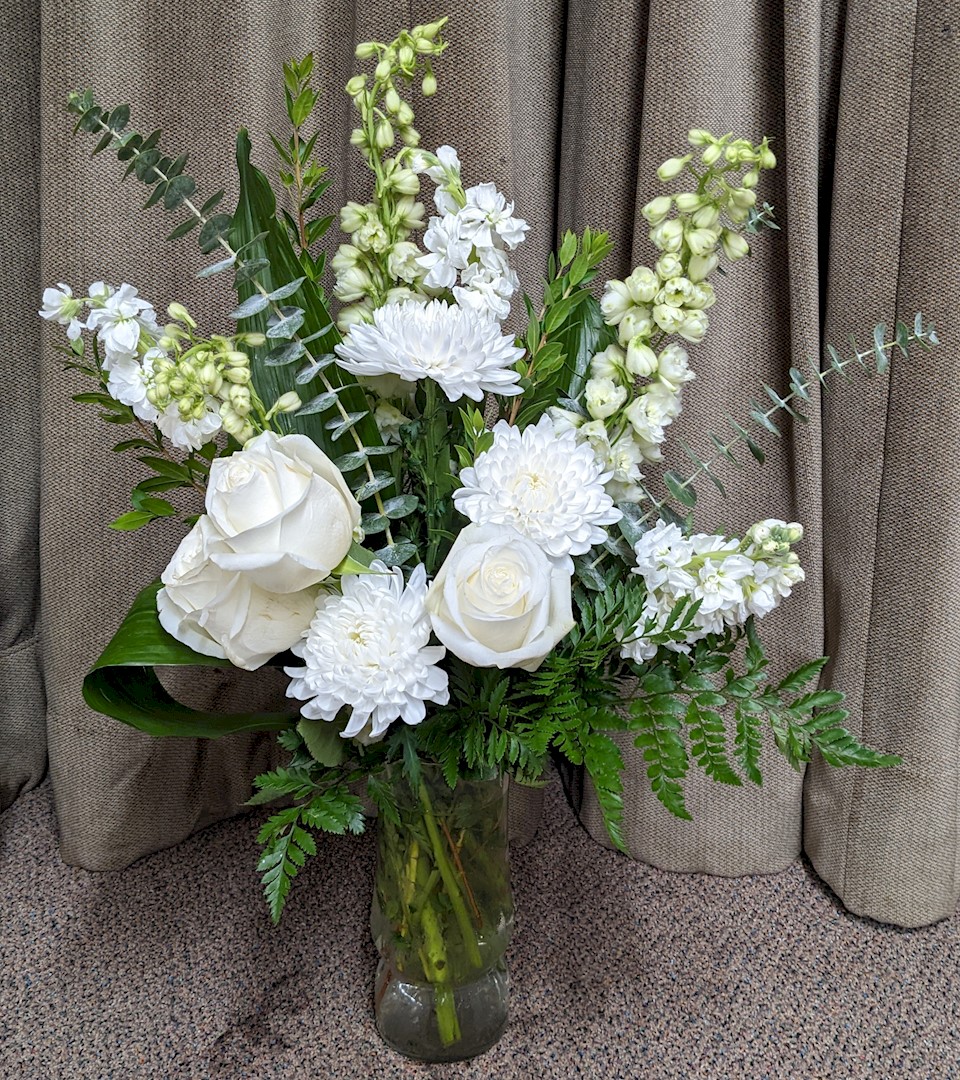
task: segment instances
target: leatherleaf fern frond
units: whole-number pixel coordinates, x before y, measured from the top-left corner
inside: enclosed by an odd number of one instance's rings
[[[845,696],[840,691],[803,689],[816,681],[827,659],[823,658],[804,664],[775,684],[768,681],[767,662],[751,617],[743,627],[697,641],[686,654],[663,651],[641,670],[629,709],[628,731],[635,734],[634,744],[642,751],[654,794],[673,815],[689,820],[681,783],[693,762],[717,782],[739,786],[743,779],[761,785],[760,758],[764,726],[769,727],[777,748],[798,772],[816,749],[831,765],[889,766],[899,764],[900,758],[869,748],[844,726],[849,713],[840,706]],[[741,772],[730,761],[725,720],[730,716],[734,722],[733,757]],[[747,643],[740,662],[738,646],[745,638]]]

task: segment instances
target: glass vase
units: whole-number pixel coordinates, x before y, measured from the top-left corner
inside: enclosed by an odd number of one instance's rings
[[[513,928],[513,907],[508,864],[505,780],[459,781],[455,789],[450,789],[438,767],[423,766],[420,781],[413,786],[397,763],[386,774],[397,810],[396,820],[381,811],[377,826],[377,863],[370,927],[380,955],[375,984],[375,1011],[378,1030],[387,1044],[409,1057],[432,1062],[460,1060],[476,1056],[495,1044],[507,1026],[508,976],[504,954]]]

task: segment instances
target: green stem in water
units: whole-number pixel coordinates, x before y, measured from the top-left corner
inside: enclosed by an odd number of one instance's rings
[[[449,1046],[461,1037],[454,996],[448,982],[446,950],[437,914],[431,902],[425,902],[420,914],[424,943],[425,972],[434,986],[435,1011],[439,1034],[444,1045]]]
[[[465,951],[469,961],[476,968],[481,968],[483,963],[475,931],[454,873],[446,854],[432,805],[425,784],[421,783],[419,790],[419,797],[424,809],[424,819],[431,845],[435,865],[439,872],[459,926]]]

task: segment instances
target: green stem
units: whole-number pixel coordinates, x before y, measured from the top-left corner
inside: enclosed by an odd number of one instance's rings
[[[429,574],[436,573],[439,547],[444,538],[437,496],[436,471],[443,466],[443,434],[446,430],[446,421],[444,413],[438,403],[437,384],[429,378],[424,381],[425,400],[423,417],[424,427],[424,490],[425,508],[428,537],[425,564]]]
[[[425,784],[421,782],[419,796],[424,809],[424,819],[433,852],[435,866],[439,872],[459,926],[465,951],[469,961],[476,968],[481,968],[483,963],[475,931],[454,873],[446,854],[432,805]]]

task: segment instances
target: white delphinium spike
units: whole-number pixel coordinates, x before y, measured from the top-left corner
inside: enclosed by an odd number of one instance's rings
[[[342,577],[342,594],[326,592],[319,597],[316,614],[302,640],[293,646],[293,652],[304,660],[304,666],[284,669],[292,679],[286,695],[305,701],[300,713],[310,719],[336,720],[344,706],[350,709],[350,718],[341,736],[373,741],[381,738],[395,719],[414,726],[425,718],[427,701],[442,706],[449,701],[447,673],[437,666],[447,652],[443,646],[430,646],[431,623],[424,605],[427,589],[424,565],[416,566],[405,588],[400,568],[389,570],[382,562],[374,562],[368,575]]]

